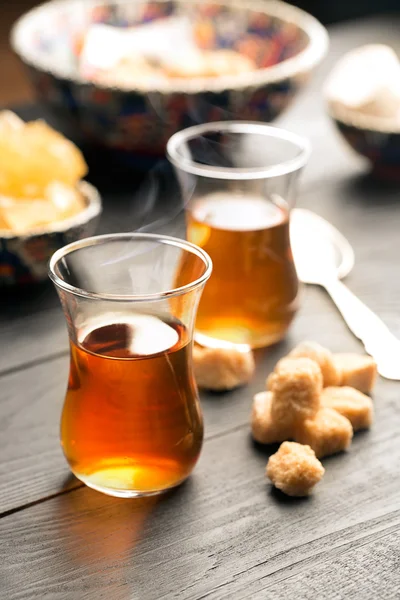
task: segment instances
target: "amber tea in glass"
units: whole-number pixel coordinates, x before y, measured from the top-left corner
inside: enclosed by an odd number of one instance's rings
[[[125,497],[154,494],[175,486],[187,478],[199,457],[203,435],[203,425],[191,363],[193,324],[198,298],[211,270],[211,263],[206,254],[192,245],[176,239],[148,234],[123,234],[91,238],[70,245],[57,252],[51,261],[50,275],[57,287],[68,323],[71,353],[69,381],[61,422],[61,441],[64,452],[74,474],[91,487],[112,495]],[[181,286],[172,288],[170,284],[179,276]],[[179,273],[184,264],[184,273]]]
[[[280,340],[285,334],[296,312],[298,303],[298,281],[291,252],[289,231],[290,215],[298,175],[307,160],[309,149],[306,141],[291,133],[261,124],[251,123],[227,122],[192,127],[174,135],[168,143],[168,156],[175,167],[181,184],[186,206],[187,236],[190,241],[200,246],[212,257],[213,273],[201,299],[196,322],[196,340],[201,344],[210,346],[229,344],[256,347],[267,346]]]

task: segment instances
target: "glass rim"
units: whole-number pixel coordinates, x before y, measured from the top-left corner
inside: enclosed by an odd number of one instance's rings
[[[88,299],[121,302],[149,302],[179,296],[197,288],[209,279],[213,267],[211,258],[203,249],[192,243],[182,239],[167,235],[136,232],[130,233],[107,234],[89,237],[70,243],[56,251],[52,256],[49,263],[48,272],[49,277],[56,287],[77,296]],[[148,294],[112,294],[91,292],[70,284],[57,275],[54,268],[63,258],[72,252],[118,239],[133,240],[131,238],[150,241],[180,248],[197,256],[202,260],[205,266],[205,272],[195,280],[182,286],[156,293]]]
[[[287,130],[262,123],[253,121],[218,121],[189,127],[172,135],[167,143],[166,151],[168,160],[177,168],[191,174],[215,179],[234,180],[247,180],[277,177],[295,172],[305,166],[311,153],[311,144],[307,138]],[[178,150],[182,142],[194,139],[209,132],[223,131],[237,133],[263,134],[267,138],[273,138],[290,142],[299,149],[299,155],[295,157],[267,167],[251,167],[247,168],[231,167],[222,167],[203,164],[180,156]]]

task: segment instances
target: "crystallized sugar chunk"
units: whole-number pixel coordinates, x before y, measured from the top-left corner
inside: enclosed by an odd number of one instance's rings
[[[251,421],[251,426],[253,438],[258,442],[264,444],[270,444],[283,441],[291,438],[292,437],[290,429],[280,424],[275,424],[271,416],[272,392],[260,392],[254,396],[252,408]]]
[[[283,442],[277,452],[270,457],[267,465],[266,474],[275,486],[286,494],[292,496],[304,496],[308,495],[314,486],[320,481],[324,474],[325,470],[310,446],[292,442]]]
[[[333,409],[348,419],[352,425],[354,431],[369,428],[373,420],[373,405],[371,400],[368,396],[353,388],[345,386],[346,387],[328,387],[323,390],[321,397],[321,402],[323,406]]]
[[[251,379],[255,368],[253,356],[251,352],[241,352],[235,349],[217,348],[205,348],[198,346],[194,346],[193,351],[193,359],[195,378],[198,385],[201,388],[218,391],[227,390],[246,384]]]
[[[302,419],[313,417],[319,409],[320,403],[320,396],[322,389],[322,376],[320,368],[316,362],[308,358],[288,358],[279,361],[274,371],[269,377],[267,383],[273,395],[273,400],[271,408],[271,415],[274,422],[289,426]]]
[[[339,385],[340,375],[335,364],[333,354],[327,349],[315,342],[309,341],[304,341],[296,347],[289,353],[288,357],[303,357],[311,359],[319,364],[322,374],[324,387],[329,386],[335,386]]]
[[[367,355],[362,355],[350,353],[340,353],[334,355],[335,364],[340,374],[340,384],[338,385],[352,387],[364,393],[369,394],[372,390],[376,381],[377,371],[376,363],[373,358]]]
[[[295,434],[295,438],[297,442],[311,446],[319,458],[337,453],[345,450],[350,446],[353,435],[353,430],[349,420],[331,408],[323,408],[320,409],[312,419],[307,419],[298,425]]]

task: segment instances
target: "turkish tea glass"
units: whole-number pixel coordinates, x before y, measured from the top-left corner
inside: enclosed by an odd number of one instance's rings
[[[182,190],[185,206],[188,240],[203,248],[211,257],[213,264],[213,273],[202,297],[197,316],[195,340],[204,346],[237,346],[245,349],[268,346],[283,338],[298,308],[298,281],[290,247],[289,228],[290,211],[294,204],[298,177],[309,157],[310,149],[307,140],[287,131],[259,123],[233,121],[207,124],[188,128],[173,135],[167,146],[167,154],[176,171]]]
[[[141,233],[96,236],[73,243],[56,252],[50,262],[49,274],[58,292],[67,322],[70,344],[70,370],[67,391],[61,419],[61,440],[63,451],[73,473],[88,486],[113,496],[130,497],[156,494],[178,485],[189,476],[200,454],[203,436],[203,423],[192,367],[192,345],[195,316],[201,293],[212,269],[211,260],[205,252],[192,244],[172,237]]]

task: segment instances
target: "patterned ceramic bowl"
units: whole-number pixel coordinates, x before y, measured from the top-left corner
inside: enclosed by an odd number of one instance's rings
[[[19,236],[0,230],[0,286],[40,282],[47,279],[48,260],[56,250],[69,243],[92,235],[95,231],[98,219],[101,213],[101,199],[96,189],[86,182],[80,182],[79,187],[86,201],[86,208],[77,215],[68,219],[56,225],[38,229],[34,233]]]
[[[150,2],[143,0],[85,0],[58,0],[40,6],[25,14],[15,25],[12,34],[12,46],[29,68],[38,93],[74,130],[84,141],[101,145],[144,162],[164,153],[167,140],[177,130],[197,123],[229,119],[271,121],[286,107],[327,51],[328,37],[325,28],[310,15],[281,1],[271,0],[222,0],[210,4],[202,0],[159,0]],[[196,26],[206,33],[202,46],[209,49],[232,48],[253,57],[259,67],[250,73],[210,78],[176,79],[166,81],[155,89],[141,87],[124,89],[91,83],[79,74],[76,48],[90,24],[99,22],[122,27],[131,26],[184,12],[195,20]]]
[[[345,140],[358,154],[367,158],[371,165],[373,173],[377,178],[400,182],[400,123],[396,120],[388,118],[371,116],[355,112],[344,108],[335,108],[328,103],[328,109],[331,117]]]

